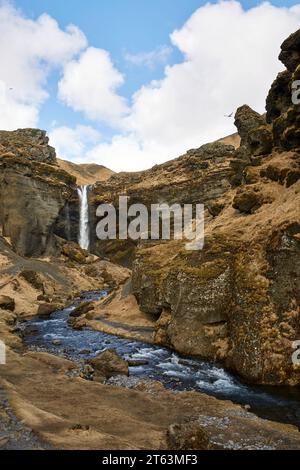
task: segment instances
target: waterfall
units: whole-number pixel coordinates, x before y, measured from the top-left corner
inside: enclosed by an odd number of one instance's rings
[[[89,215],[88,194],[88,185],[84,185],[77,188],[78,196],[79,194],[80,208],[80,212],[79,233],[79,237],[78,242],[81,248],[87,250],[89,249],[90,239]]]

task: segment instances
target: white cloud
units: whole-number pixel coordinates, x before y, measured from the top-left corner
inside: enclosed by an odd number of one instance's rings
[[[246,102],[260,112],[264,112],[265,100],[269,88],[276,75],[283,67],[277,59],[282,41],[292,32],[300,27],[300,8],[277,8],[266,3],[245,12],[237,1],[227,1],[216,4],[209,4],[197,10],[180,30],[174,31],[171,37],[172,43],[184,54],[184,62],[166,68],[163,80],[144,86],[135,94],[131,113],[124,122],[125,127],[140,145],[142,156],[139,168],[147,167],[151,160],[161,161],[171,157],[173,150],[175,156],[190,148],[234,132],[233,120],[224,117]],[[156,155],[149,159],[149,151],[156,146]]]
[[[281,43],[288,35],[300,27],[300,5],[292,8],[279,8],[266,3],[246,11],[238,1],[222,1],[216,4],[208,4],[198,9],[182,27],[171,34],[172,44],[179,49],[185,59],[181,63],[166,67],[164,78],[142,87],[133,97],[133,103],[129,113],[122,121],[122,133],[115,135],[109,143],[103,141],[87,152],[86,161],[91,160],[105,165],[117,171],[143,169],[179,155],[192,148],[234,132],[233,118],[229,119],[223,116],[229,114],[242,104],[247,103],[258,111],[264,112],[265,100],[269,87],[283,66],[277,59]],[[76,89],[80,92],[80,86],[78,82]]]
[[[59,98],[74,110],[84,112],[87,117],[93,120],[104,121],[115,126],[128,111],[125,99],[117,94],[117,89],[123,84],[124,80],[122,75],[114,66],[107,51],[91,47],[82,53],[81,57],[76,61],[72,61],[65,66],[64,75],[59,84]]]
[[[108,52],[101,49],[88,47],[84,36],[74,25],[62,31],[51,17],[44,15],[34,21],[24,18],[17,10],[7,6],[0,7],[0,30],[6,41],[0,43],[1,64],[0,77],[0,127],[13,128],[25,125],[36,125],[40,105],[47,98],[46,81],[49,72],[55,67],[63,67],[63,75],[59,83],[59,98],[76,111],[82,112],[91,120],[103,122],[119,129],[110,142],[101,141],[101,137],[94,128],[88,126],[58,127],[51,132],[51,142],[56,144],[60,157],[82,162],[93,161],[116,170],[139,170],[177,156],[192,148],[234,132],[233,120],[223,117],[245,103],[263,113],[267,91],[276,75],[284,67],[277,59],[282,41],[291,33],[300,27],[300,4],[291,8],[277,7],[264,3],[249,10],[244,10],[238,1],[229,0],[206,5],[198,9],[181,28],[171,33],[171,43],[183,54],[183,62],[165,67],[164,77],[142,87],[133,95],[131,108],[120,94],[119,89],[124,82],[124,77],[115,67]],[[156,52],[133,55],[129,59],[132,63],[150,66],[159,56],[159,48]]]
[[[136,171],[139,169],[151,166],[158,162],[158,152],[160,148],[159,144],[150,146],[143,147],[143,144],[138,142],[134,135],[116,135],[110,143],[100,143],[86,153],[84,161],[85,161],[101,164],[117,172],[124,171]],[[170,159],[172,156],[172,148],[169,157]]]
[[[79,125],[74,128],[70,128],[65,126],[55,128],[49,133],[50,145],[55,146],[58,157],[64,159],[71,159],[78,162],[83,161],[88,148],[91,145],[95,145],[100,140],[101,134],[97,130],[89,126]]]
[[[135,54],[127,53],[123,56],[127,62],[136,66],[145,66],[151,69],[155,67],[158,64],[166,64],[172,52],[172,48],[166,45],[162,45],[152,51],[148,52],[143,52]]]
[[[48,96],[46,89],[46,81],[49,74],[53,69],[59,67],[65,62],[69,60],[86,46],[86,39],[83,33],[76,27],[72,25],[68,26],[65,31],[61,30],[55,20],[45,13],[36,20],[27,19],[22,13],[7,2],[0,2],[0,29],[1,33],[0,52],[1,61],[0,78],[0,97],[1,101],[0,116],[0,129],[13,129],[17,127],[37,126],[39,108]]]
[[[12,130],[23,127],[35,127],[38,120],[38,105],[27,104],[24,102],[15,99],[12,94],[14,92],[7,85],[4,81],[0,80],[0,129],[8,130]]]

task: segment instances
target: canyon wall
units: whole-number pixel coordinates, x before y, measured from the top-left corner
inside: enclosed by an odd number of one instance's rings
[[[75,184],[75,179],[57,166],[56,161],[55,150],[48,145],[48,139],[43,131],[32,129],[24,129],[11,132],[0,131],[0,221],[3,236],[9,238],[13,247],[18,254],[28,256],[38,256],[42,254],[55,252],[55,245],[53,233],[57,217],[72,193],[72,188]]]
[[[133,267],[132,289],[143,311],[157,318],[156,342],[169,346],[184,354],[191,354],[221,361],[250,381],[269,384],[296,384],[300,382],[299,366],[292,364],[293,341],[300,339],[300,323],[299,316],[300,294],[299,270],[300,261],[300,153],[299,126],[300,106],[292,103],[292,82],[299,79],[300,63],[299,44],[300,30],[283,43],[280,57],[288,70],[279,74],[272,85],[266,101],[266,115],[262,116],[245,104],[236,111],[235,122],[240,138],[216,142],[188,151],[185,155],[143,172],[117,174],[107,181],[94,184],[91,197],[93,224],[97,222],[94,214],[99,203],[112,203],[117,207],[120,194],[128,196],[128,204],[143,203],[149,208],[152,203],[203,203],[206,209],[205,222],[205,245],[202,251],[189,252],[182,241],[143,241],[136,243],[127,240],[101,241],[93,238],[92,251]]]
[[[234,116],[238,135],[193,149],[176,159],[142,172],[115,174],[102,181],[94,181],[89,193],[91,232],[91,252],[132,268],[132,290],[142,310],[156,319],[155,342],[171,347],[184,354],[198,355],[220,361],[250,381],[269,384],[300,384],[300,367],[292,363],[293,342],[300,338],[300,106],[291,104],[292,82],[300,79],[300,30],[283,43],[280,57],[287,69],[279,74],[272,85],[266,101],[266,116],[261,116],[246,105],[240,107]],[[3,236],[9,239],[14,251],[23,256],[40,256],[59,252],[59,239],[78,240],[78,197],[76,191],[76,176],[80,168],[64,171],[43,131],[26,129],[12,132],[0,131],[0,224]],[[143,202],[149,209],[152,203],[205,204],[205,243],[203,251],[187,251],[182,240],[161,241],[101,240],[96,239],[96,209],[100,203],[111,203],[117,206],[120,195],[128,196],[128,205]]]
[[[176,241],[158,244],[143,244],[138,248],[133,270],[133,290],[143,311],[158,315],[156,339],[163,344],[167,344],[184,354],[193,354],[221,361],[250,381],[269,384],[300,384],[300,366],[292,363],[293,341],[300,339],[300,137],[299,130],[300,106],[291,104],[292,81],[299,78],[300,64],[299,42],[300,36],[299,30],[283,44],[280,56],[288,70],[277,77],[267,98],[267,116],[261,116],[245,105],[237,110],[235,121],[241,140],[240,145],[224,163],[229,165],[227,175],[230,179],[231,187],[220,193],[216,192],[212,202],[204,201],[202,193],[198,191],[198,202],[205,202],[207,208],[204,250],[196,252],[185,251],[183,243]],[[200,151],[199,164],[206,161]]]

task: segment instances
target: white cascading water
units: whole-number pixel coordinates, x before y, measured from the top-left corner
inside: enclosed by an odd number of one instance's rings
[[[88,185],[84,185],[77,188],[80,204],[79,237],[78,242],[81,248],[87,250],[89,249],[90,239],[89,215],[88,194]]]

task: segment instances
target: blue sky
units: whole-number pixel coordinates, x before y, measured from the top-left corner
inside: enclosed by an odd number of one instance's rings
[[[151,51],[163,44],[170,44],[169,36],[173,30],[180,28],[195,10],[207,3],[207,1],[199,0],[67,0],[19,0],[14,3],[21,8],[29,17],[35,18],[46,12],[58,21],[61,27],[65,28],[70,23],[77,25],[85,34],[92,45],[110,51],[112,57],[117,66],[126,76],[126,81],[121,90],[124,95],[130,99],[131,95],[142,85],[154,79],[158,79],[163,76],[164,64],[159,64],[151,69],[144,67],[130,67],[124,58],[126,51],[135,54],[146,51]],[[77,116],[55,100],[50,100],[44,107],[41,114],[40,125],[48,130],[54,120],[65,121],[69,126],[79,121]],[[272,5],[289,7],[298,4],[299,0],[272,0]],[[251,0],[245,0],[240,2],[246,10],[261,3],[261,1]],[[174,48],[168,62],[173,63],[181,60],[181,53]],[[53,75],[53,79],[48,82],[54,97],[56,88],[57,75]],[[109,129],[105,129],[108,134]]]
[[[36,86],[49,97],[33,102],[37,125],[51,132],[56,129],[67,128],[75,130],[77,126],[85,126],[94,130],[96,135],[86,140],[86,131],[82,141],[67,155],[68,138],[63,144],[63,133],[56,132],[56,142],[63,157],[79,161],[85,161],[85,154],[95,161],[109,165],[111,155],[114,169],[138,169],[166,159],[167,155],[167,139],[180,134],[186,123],[190,130],[194,122],[181,121],[176,117],[182,112],[183,117],[194,113],[200,126],[193,131],[183,132],[176,145],[170,145],[170,158],[184,150],[184,145],[200,145],[205,137],[215,137],[215,133],[234,131],[233,124],[214,117],[212,109],[217,107],[215,101],[207,101],[207,95],[224,97],[224,108],[220,107],[217,113],[231,113],[240,99],[245,99],[263,111],[263,99],[260,93],[254,99],[255,76],[249,86],[250,90],[235,94],[236,85],[232,84],[232,99],[227,99],[229,87],[214,84],[212,75],[211,89],[204,91],[209,85],[209,79],[205,75],[212,71],[209,56],[204,49],[197,59],[197,49],[191,46],[201,40],[209,48],[212,40],[211,36],[215,18],[219,29],[224,28],[223,36],[226,44],[230,21],[233,17],[239,36],[228,40],[228,47],[236,47],[239,54],[243,44],[235,44],[244,41],[252,50],[242,49],[251,56],[250,68],[257,67],[257,76],[262,82],[262,93],[265,93],[280,65],[277,61],[279,46],[283,38],[300,24],[300,0],[274,0],[270,3],[277,9],[264,8],[254,9],[262,2],[249,0],[239,1],[244,10],[237,11],[232,2],[226,2],[226,12],[220,5],[214,10],[205,10],[206,1],[196,0],[64,0],[17,0],[12,4],[20,10],[14,12],[15,18],[19,15],[35,24],[39,16],[45,13],[57,22],[60,30],[64,32],[70,23],[74,25],[86,36],[86,45],[79,44],[68,57],[63,57],[59,66],[55,65],[39,53],[39,69],[32,72],[44,74]],[[112,85],[116,99],[108,102],[124,108],[119,119],[105,116],[102,110],[97,110],[97,117],[87,106],[86,101],[82,106],[82,98],[74,95],[84,89],[85,83],[75,85],[68,80],[65,84],[64,97],[58,94],[59,83],[64,75],[67,62],[78,60],[88,47],[107,52],[113,73],[119,73],[118,85]],[[154,118],[159,115],[159,105],[173,110],[176,115],[172,128],[172,114],[168,113],[156,131],[147,114],[147,109]],[[215,62],[215,70],[226,75],[226,80],[230,80],[226,69],[218,69],[224,56],[220,42],[220,58],[215,44],[212,44],[212,56]],[[204,99],[197,102],[197,110],[193,110],[193,103],[187,90],[183,93],[184,82],[188,88],[195,87],[194,93],[199,94],[200,85]],[[187,67],[192,67],[189,76],[197,75],[197,79],[178,83],[174,74],[182,75]],[[197,111],[201,104],[211,124],[208,129]],[[23,98],[21,92],[12,105],[30,105],[28,97]],[[266,43],[256,58],[252,48],[264,42],[263,27],[265,27]],[[264,54],[273,55],[272,63],[267,63],[268,71],[264,69]],[[165,121],[169,127],[162,136],[161,128]],[[176,30],[181,31],[177,38],[169,37]],[[186,108],[181,110],[180,100],[186,100]],[[162,80],[159,85],[150,85],[153,80]],[[125,155],[115,155],[113,151],[122,153],[123,142]],[[15,64],[10,64],[15,71],[18,58],[17,54]],[[3,82],[10,88],[6,77],[2,77]],[[20,25],[20,37],[26,33]],[[133,96],[137,91],[141,96],[137,99]],[[197,12],[197,17],[191,21],[191,16]],[[99,71],[99,83],[104,78]],[[0,126],[6,121],[0,116]],[[290,8],[299,5],[298,11]],[[210,20],[212,26],[205,28]],[[95,79],[92,86],[98,86]],[[157,100],[157,110],[153,105]],[[203,126],[203,139],[200,135]],[[211,128],[216,121],[215,130]],[[128,164],[132,156],[132,165]],[[247,15],[247,10],[254,12]],[[236,25],[241,22],[241,29]],[[253,73],[251,68],[249,79]]]

